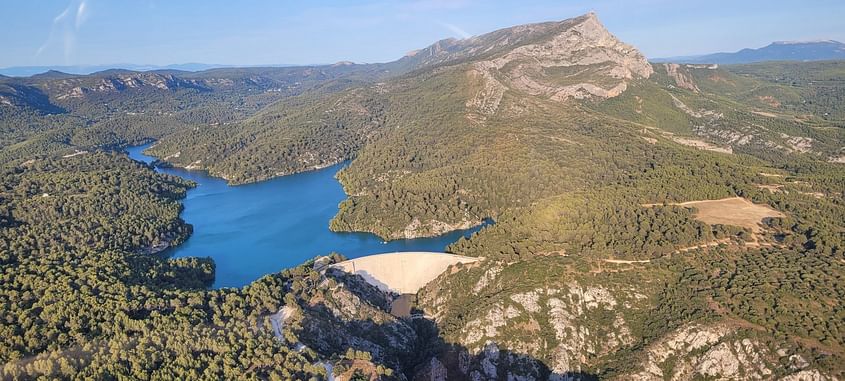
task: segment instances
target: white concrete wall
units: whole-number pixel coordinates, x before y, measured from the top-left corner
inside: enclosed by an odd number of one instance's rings
[[[468,263],[477,262],[479,258],[469,257],[443,253],[429,252],[399,252],[373,255],[344,261],[330,266],[350,273],[360,275],[371,284],[383,290],[396,292],[401,294],[410,293],[415,293],[432,280],[444,272],[449,266],[459,263]]]

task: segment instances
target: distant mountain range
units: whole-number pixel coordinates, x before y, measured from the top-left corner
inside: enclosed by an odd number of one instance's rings
[[[86,75],[112,69],[120,69],[143,72],[143,71],[166,70],[192,71],[200,71],[218,68],[247,67],[250,66],[238,65],[210,64],[200,63],[185,63],[183,64],[159,65],[119,64],[89,65],[41,66],[20,66],[0,68],[0,75],[18,77],[26,77],[50,71],[56,71],[69,74]],[[275,65],[260,65],[264,67],[287,67],[296,65],[282,64]]]
[[[707,63],[718,64],[735,64],[771,61],[812,61],[845,59],[845,44],[832,40],[808,41],[798,42],[784,41],[774,42],[764,47],[756,49],[747,48],[733,53],[724,52],[704,55],[661,58],[653,59],[652,62],[665,62],[699,64]]]
[[[696,64],[712,63],[717,64],[737,64],[770,61],[812,61],[845,59],[845,44],[834,40],[824,40],[822,41],[782,41],[774,42],[762,48],[754,49],[747,48],[733,53],[724,52],[702,55],[668,57],[651,59],[652,62],[662,63],[666,62]],[[51,71],[55,71],[69,74],[86,75],[113,69],[122,69],[140,72],[149,71],[174,70],[195,72],[218,68],[273,67],[312,66],[308,65],[277,64],[269,65],[236,65],[193,63],[161,65],[119,64],[89,65],[20,66],[0,68],[0,76],[27,77]],[[455,41],[448,39],[439,42],[428,49],[442,49],[447,50]],[[406,64],[420,59],[415,57],[417,50],[404,59]],[[461,44],[454,44],[453,48]]]

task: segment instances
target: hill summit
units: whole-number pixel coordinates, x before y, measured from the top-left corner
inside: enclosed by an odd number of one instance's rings
[[[654,71],[645,56],[633,47],[620,41],[603,26],[594,12],[562,21],[520,25],[461,40],[449,39],[439,41],[429,47],[413,52],[403,58],[398,62],[417,67],[423,67],[471,62],[473,66],[472,74],[484,79],[483,97],[475,100],[478,106],[488,111],[494,109],[505,89],[517,90],[528,95],[545,97],[555,100],[563,100],[568,98],[613,97],[623,92],[632,78],[648,78]]]

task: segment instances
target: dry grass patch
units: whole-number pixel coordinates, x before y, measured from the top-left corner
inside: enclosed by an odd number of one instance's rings
[[[669,204],[697,209],[693,216],[697,220],[710,225],[728,225],[742,227],[751,231],[750,240],[743,245],[751,246],[769,246],[772,242],[760,242],[760,238],[765,237],[762,221],[766,218],[784,217],[784,214],[766,205],[755,204],[746,199],[739,197],[734,197],[715,200],[703,200]],[[733,241],[729,237],[679,249],[676,253],[680,253],[717,246],[723,244],[729,244]],[[644,207],[651,207],[664,204],[643,204]]]
[[[696,208],[695,219],[711,225],[718,224],[738,226],[750,229],[753,233],[760,233],[762,230],[761,221],[765,218],[780,217],[784,217],[784,214],[766,205],[755,204],[741,197],[735,197],[716,200],[711,200],[693,201],[676,204],[677,205]]]

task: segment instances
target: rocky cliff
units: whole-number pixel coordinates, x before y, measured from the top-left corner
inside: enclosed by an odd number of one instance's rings
[[[648,78],[654,71],[644,56],[633,47],[620,41],[603,26],[594,12],[579,17],[562,21],[517,26],[462,40],[444,40],[424,49],[416,51],[402,59],[419,67],[470,63],[469,75],[482,79],[482,89],[466,104],[482,113],[494,113],[505,90],[511,90],[558,101],[569,99],[604,98],[617,96],[625,90],[632,79]]]
[[[487,263],[468,266],[445,275],[420,292],[419,302],[426,314],[435,321],[447,341],[454,343],[453,349],[440,354],[437,361],[441,366],[428,367],[433,371],[448,374],[449,379],[568,380],[588,379],[643,380],[750,379],[821,380],[836,379],[819,369],[819,357],[811,348],[792,341],[777,339],[746,322],[718,316],[705,311],[685,312],[688,322],[674,322],[660,311],[667,285],[660,272],[653,269],[625,266],[586,273],[576,260],[544,258],[515,264]],[[682,303],[673,300],[676,309],[683,309]]]

